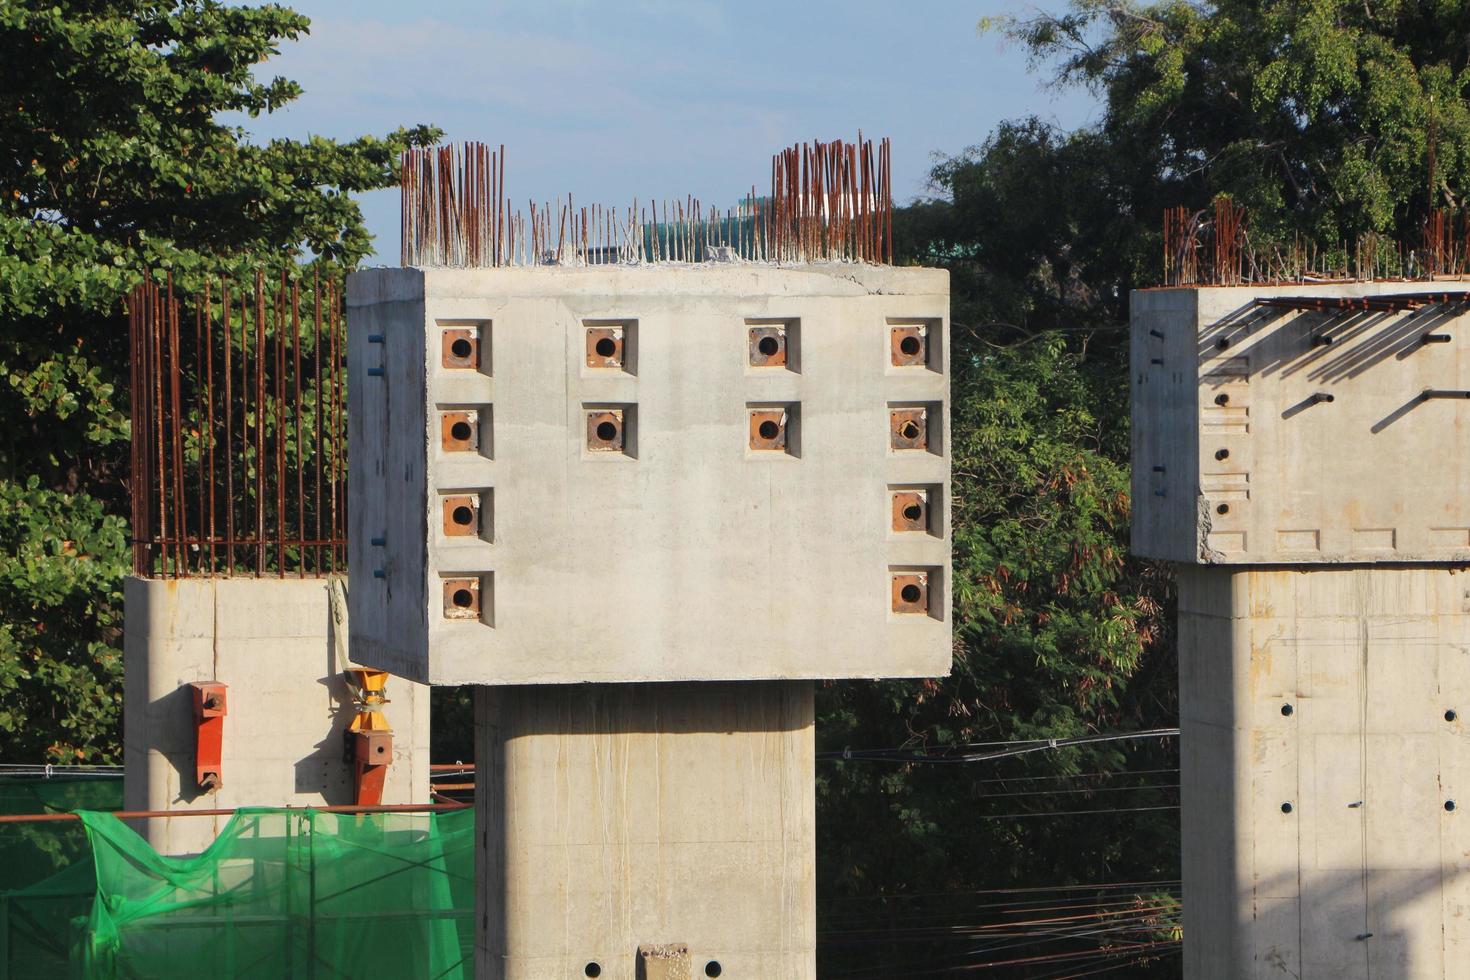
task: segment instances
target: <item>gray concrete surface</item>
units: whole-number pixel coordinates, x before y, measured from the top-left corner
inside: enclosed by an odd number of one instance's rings
[[[1411,312],[1298,312],[1259,305],[1256,298],[1288,296],[1357,296],[1424,291],[1463,292],[1465,282],[1409,282],[1140,290],[1132,295],[1133,459],[1133,553],[1171,561],[1222,564],[1470,560],[1470,452],[1463,399],[1419,400],[1424,389],[1470,390],[1470,337],[1462,328],[1465,306],[1430,306]],[[1448,343],[1421,343],[1428,333],[1450,336]]]
[[[661,969],[686,964],[700,978],[713,960],[727,979],[806,980],[815,976],[814,762],[812,684],[779,682],[578,685],[478,688],[476,754],[481,784],[477,797],[479,919],[478,974],[483,980],[564,980],[585,977],[588,963],[597,963],[602,980],[634,980],[641,950],[687,948],[687,954],[658,960]]]
[[[199,578],[172,580],[129,577],[125,583],[124,674],[124,806],[130,810],[220,809],[254,805],[299,806],[353,803],[353,770],[343,759],[343,731],[354,716],[350,693],[338,670],[333,651],[326,579]],[[383,802],[427,802],[429,789],[429,690],[396,677],[389,682],[386,715],[395,730],[394,759],[388,773]],[[213,794],[200,791],[194,781],[195,725],[189,683],[218,680],[229,686],[223,741],[223,787]],[[229,817],[198,817],[140,819],[136,827],[161,854],[197,853],[209,844]]]
[[[1289,296],[1351,297],[1467,289],[1461,281],[1143,290],[1132,294],[1133,552],[1178,563],[1185,978],[1191,980],[1278,978],[1340,980],[1427,980],[1470,977],[1470,830],[1464,824],[1470,789],[1470,749],[1463,717],[1470,702],[1470,452],[1465,437],[1467,398],[1421,398],[1425,391],[1470,389],[1470,341],[1459,327],[1465,306],[1432,304],[1408,311],[1304,312],[1263,305],[1260,299]]]
[[[1190,979],[1419,980],[1470,977],[1470,681],[1470,575],[1455,567],[1240,569],[1179,566],[1185,976]]]
[[[948,282],[944,271],[843,265],[778,268],[734,264],[647,268],[374,269],[349,280],[351,629],[354,651],[399,674],[437,684],[927,676],[947,673],[950,664],[949,581]],[[892,493],[922,487],[933,496],[930,527],[895,532]],[[928,448],[894,450],[890,438],[890,412],[925,408]],[[750,448],[750,413],[761,409],[789,418],[785,450]],[[916,365],[896,366],[890,351],[894,327],[924,325],[930,356]],[[587,412],[624,412],[621,450],[589,450]],[[785,327],[787,363],[751,365],[750,330]],[[893,576],[919,573],[933,600],[926,611],[895,613]],[[587,330],[621,330],[622,365],[589,364]],[[478,429],[474,448],[444,450],[441,414],[461,411]],[[445,331],[469,331],[479,345],[479,366],[445,366]],[[446,534],[445,499],[477,498],[474,533]],[[446,616],[446,584],[473,581],[481,610]]]

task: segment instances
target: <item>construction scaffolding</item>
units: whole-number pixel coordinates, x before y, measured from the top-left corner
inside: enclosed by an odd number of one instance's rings
[[[376,975],[462,980],[474,974],[473,810],[463,806],[378,808],[378,812],[267,808],[241,809],[202,855],[180,857],[159,856],[126,824],[123,814],[73,806],[115,808],[121,801],[121,781],[115,778],[0,779],[0,859],[8,866],[0,902],[0,980],[23,977],[160,978],[201,976],[330,978]]]

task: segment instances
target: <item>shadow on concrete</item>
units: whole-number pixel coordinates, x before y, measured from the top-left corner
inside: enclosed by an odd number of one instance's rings
[[[812,724],[811,681],[770,681],[766,682],[740,682],[577,684],[495,688],[500,693],[488,717],[492,719],[498,714],[512,714],[517,735],[572,734],[606,735],[659,733],[674,734],[737,732],[791,732]],[[772,697],[777,690],[784,696]]]
[[[313,751],[294,763],[295,792],[308,793],[320,791],[326,805],[349,805],[355,802],[353,765],[347,756],[346,732],[356,714],[351,687],[340,672],[335,652],[335,626],[329,614],[327,635],[322,654],[323,673],[314,682],[325,689],[333,709],[322,739],[313,745]]]
[[[182,685],[149,703],[146,709],[150,717],[150,728],[154,733],[156,748],[177,774],[179,791],[170,804],[189,803],[209,794],[196,783],[196,738],[192,690],[186,685]],[[161,728],[166,732],[161,738],[156,734]]]
[[[1310,382],[1325,384],[1355,378],[1385,360],[1434,355],[1436,344],[1424,342],[1426,335],[1438,333],[1466,315],[1464,305],[1435,305],[1404,313],[1377,311],[1349,311],[1301,312],[1251,303],[1242,306],[1201,331],[1197,353],[1201,360],[1249,356],[1252,374],[1280,374],[1285,377],[1303,373]],[[1224,384],[1230,380],[1229,375],[1204,376],[1205,383]],[[1287,330],[1266,330],[1284,318],[1293,318]]]
[[[1415,871],[1370,868],[1292,875],[1284,874],[1257,883],[1255,896],[1300,894],[1300,905],[1287,899],[1255,900],[1255,918],[1247,907],[1236,924],[1241,931],[1243,953],[1247,951],[1248,936],[1256,937],[1249,950],[1255,967],[1243,969],[1240,976],[1322,977],[1336,980],[1422,980],[1454,974],[1457,965],[1450,961],[1437,921],[1423,921],[1422,911],[1409,911],[1429,896],[1439,896],[1446,881],[1438,868]],[[1185,944],[1190,944],[1189,927],[1186,923]],[[1189,909],[1190,895],[1185,892],[1185,909]],[[1199,963],[1186,953],[1186,963]],[[1218,975],[1205,970],[1199,976]]]

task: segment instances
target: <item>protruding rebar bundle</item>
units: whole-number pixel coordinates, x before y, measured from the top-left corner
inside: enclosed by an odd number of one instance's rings
[[[312,280],[305,318],[300,307],[302,283],[258,272],[249,283],[220,279],[190,293],[178,289],[172,279],[144,281],[128,298],[131,357],[131,491],[134,573],[145,576],[325,574],[345,568],[345,392],[342,293],[336,280]],[[194,329],[180,328],[193,318]]]
[[[513,211],[505,194],[505,152],[477,143],[407,151],[401,161],[403,265],[467,267],[725,262],[893,262],[891,147],[887,138],[876,145],[860,136],[856,142],[797,144],[773,158],[770,197],[758,198],[754,186],[739,207],[721,210],[693,198],[654,200],[645,209],[636,198],[628,207],[576,206],[571,196],[551,202],[528,201],[526,211]]]

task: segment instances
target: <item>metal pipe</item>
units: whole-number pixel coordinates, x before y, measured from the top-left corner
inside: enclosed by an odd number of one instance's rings
[[[449,812],[471,808],[474,804],[453,802],[449,803],[404,804],[386,804],[370,806],[336,805],[297,807],[290,806],[270,808],[274,811],[289,813],[315,812],[353,814],[440,812]],[[222,809],[118,811],[110,811],[111,815],[119,819],[170,818],[188,816],[231,816],[245,808]],[[61,813],[0,815],[0,824],[80,821],[80,816],[75,813]]]

